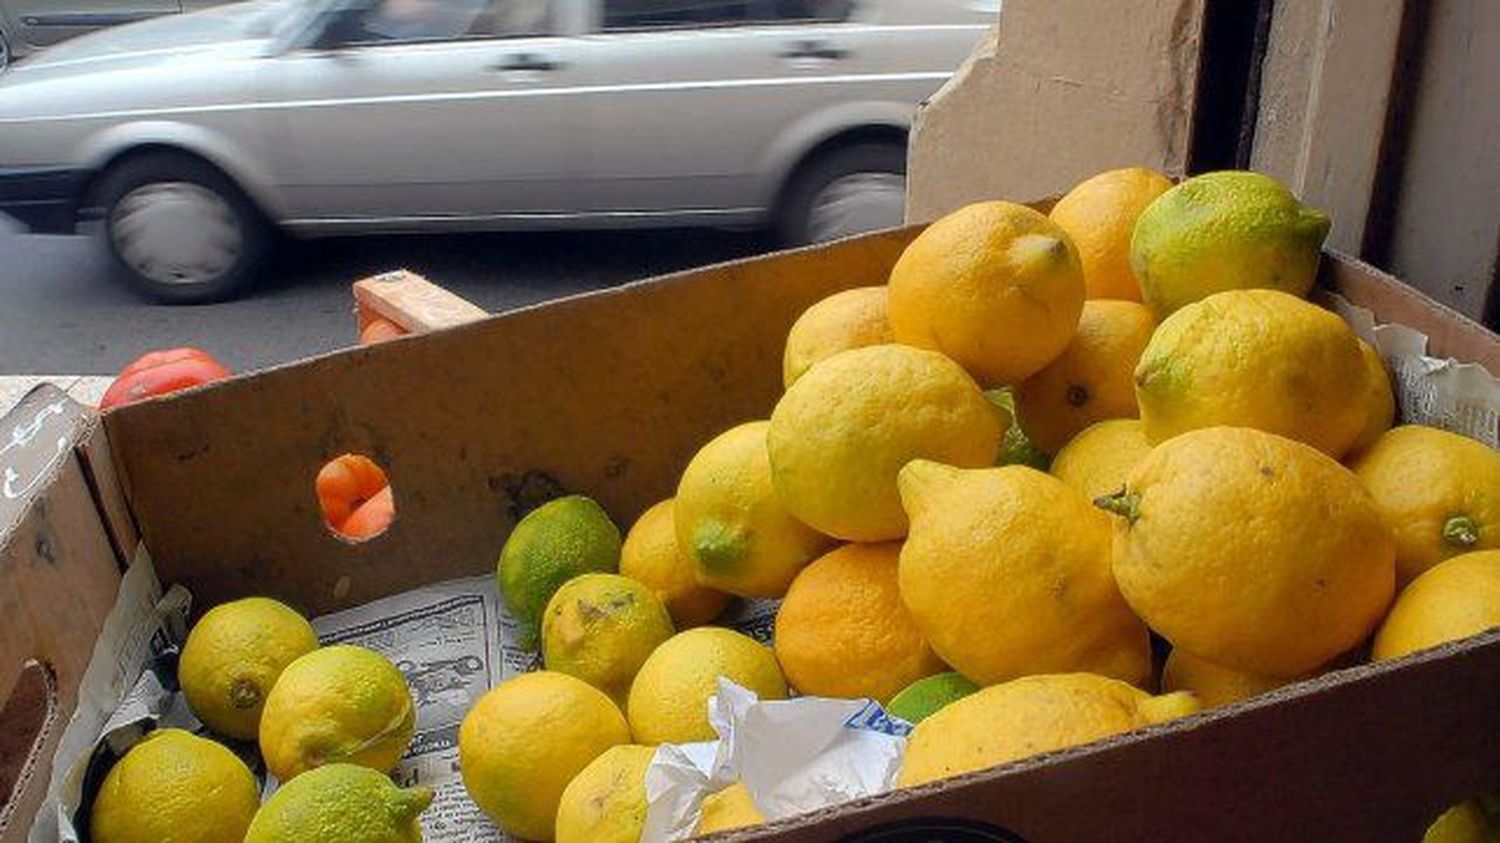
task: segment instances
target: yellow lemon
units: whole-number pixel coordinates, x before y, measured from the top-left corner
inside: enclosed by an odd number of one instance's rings
[[[674,499],[668,499],[651,506],[639,517],[626,536],[621,549],[620,573],[646,585],[665,606],[676,628],[684,629],[709,623],[723,613],[729,599],[729,594],[698,584],[694,559],[680,550],[675,532]]]
[[[783,381],[788,388],[814,364],[838,352],[873,345],[893,342],[888,317],[888,290],[885,286],[856,288],[836,293],[813,305],[798,318],[790,330],[783,358]]]
[[[774,651],[789,683],[803,694],[839,698],[871,698],[885,703],[913,681],[946,669],[925,640],[901,600],[898,584],[899,543],[847,544],[817,559],[796,577],[776,615]]]
[[[634,676],[651,652],[675,633],[666,608],[646,586],[627,577],[611,574],[585,574],[568,581],[557,591],[544,612],[542,624],[542,654],[547,669],[573,675],[604,691],[618,702],[623,702]]]
[[[681,632],[655,650],[641,668],[630,690],[627,708],[631,730],[637,740],[643,744],[682,743],[715,739],[716,734],[707,720],[707,700],[718,693],[717,680],[722,676],[756,693],[763,700],[784,699],[788,694],[785,680],[771,650],[745,635],[719,627],[701,627]]]
[[[1305,442],[1336,458],[1346,454],[1366,424],[1367,369],[1355,333],[1337,315],[1288,294],[1269,290],[1237,290],[1213,295],[1181,309],[1161,323],[1143,353],[1135,374],[1140,415],[1148,440],[1158,443],[1188,430],[1219,425],[1252,427]]]
[[[215,742],[175,728],[153,731],[131,748],[106,776],[90,810],[91,840],[97,843],[220,843],[241,840],[259,806],[259,787],[246,765],[231,751]]]
[[[1218,707],[1261,694],[1298,680],[1251,674],[1223,667],[1191,655],[1180,649],[1173,649],[1167,659],[1162,672],[1162,689],[1166,692],[1186,691],[1195,694],[1203,708]]]
[[[1495,828],[1479,803],[1475,801],[1466,801],[1450,808],[1437,818],[1425,833],[1421,843],[1492,843],[1500,829]]]
[[[359,765],[335,763],[310,771],[279,788],[255,816],[243,843],[422,843],[419,815],[432,803],[433,793],[428,787],[398,788],[388,776]]]
[[[963,467],[983,467],[994,463],[1007,422],[1004,412],[991,403],[961,367],[938,353],[897,345],[883,345],[843,352],[817,365],[788,390],[773,410],[768,437],[772,475],[777,493],[791,514],[824,533],[851,541],[875,542],[901,538],[908,524],[896,486],[896,474],[912,459],[925,458]]]
[[[1032,675],[988,687],[952,703],[920,722],[911,735],[898,777],[899,787],[909,787],[1055,750],[1086,744],[1103,738],[1195,712],[1199,708],[1191,694],[1180,693],[1154,697],[1129,684],[1097,675],[1079,673]]]
[[[701,817],[693,833],[695,837],[763,824],[766,820],[755,804],[746,786],[741,782],[737,782],[707,797],[703,800]]]
[[[1391,659],[1447,642],[1468,637],[1500,625],[1500,551],[1483,551],[1458,556],[1439,563],[1418,577],[1403,589],[1375,637],[1372,655],[1376,660]]]
[[[406,752],[415,728],[415,709],[404,676],[384,656],[363,647],[340,645],[318,649],[294,661],[285,669],[267,699],[260,726],[259,745],[269,771],[284,783],[305,771],[328,763],[346,762],[370,767],[380,772],[389,772]]]
[[[717,436],[699,450],[684,471],[678,485],[673,514],[678,545],[694,560],[698,583],[744,597],[780,597],[798,571],[830,545],[831,540],[794,517],[776,494],[767,444],[769,422],[757,421],[739,425]]]
[[[940,352],[957,361],[987,387],[1012,384],[1034,374],[1064,350],[1077,326],[1085,295],[1083,273],[1077,249],[1061,227],[1037,211],[1010,202],[993,201],[969,205],[934,222],[907,247],[890,273],[889,315],[895,341]]]
[[[1111,537],[1109,521],[1077,491],[1047,474],[1019,466],[964,471],[928,461],[913,461],[900,474],[901,493],[913,523],[899,557],[900,596],[937,655],[965,676],[984,686],[1028,674],[1088,671],[1143,684],[1150,676],[1149,633],[1122,600],[1110,570]]]
[[[253,597],[222,604],[211,609],[194,625],[180,654],[178,676],[186,701],[196,717],[219,734],[242,740],[253,740],[258,736],[259,722],[265,699],[286,665],[318,647],[318,638],[310,623],[292,608],[269,598]]]
[[[611,747],[630,743],[630,730],[618,707],[601,691],[575,677],[552,671],[538,671],[508,679],[486,693],[465,716],[459,731],[459,763],[465,787],[478,806],[506,833],[530,840],[552,840],[560,803],[566,787],[583,769]]]
[[[1210,294],[1235,289],[1267,288],[1305,297],[1315,279],[1322,244],[1332,226],[1326,214],[1303,204],[1279,182],[1260,173],[1224,170],[1187,179],[1159,196],[1139,215],[1131,242],[1131,264],[1146,301],[1161,318]]]
[[[1295,676],[1309,672],[1363,641],[1379,621],[1393,597],[1395,541],[1371,498],[1351,472],[1317,450],[1289,439],[1247,428],[1218,427],[1192,431],[1159,445],[1132,473],[1123,492],[1099,502],[1117,514],[1112,565],[1121,592],[1137,614],[1175,646],[1228,668],[1258,675]]]
[[[1500,454],[1468,437],[1426,426],[1405,424],[1382,435],[1350,465],[1371,494],[1396,535],[1398,580],[1403,585],[1443,560],[1474,551],[1500,548]]]
[[[1139,215],[1159,196],[1172,187],[1172,182],[1165,175],[1145,167],[1131,167],[1103,172],[1081,182],[1061,198],[1050,211],[1049,217],[1069,234],[1078,249],[1088,298],[1141,301],[1141,291],[1130,263],[1131,240]]]
[[[1366,389],[1363,404],[1365,408],[1365,424],[1348,451],[1355,455],[1367,448],[1392,427],[1396,408],[1395,398],[1390,376],[1377,350],[1361,338],[1359,342],[1366,370]]]
[[[534,646],[542,614],[553,594],[567,581],[582,573],[618,571],[622,541],[618,529],[598,503],[584,496],[573,495],[547,502],[529,513],[518,522],[503,546],[497,569],[499,589],[509,610],[516,616],[523,645]]]
[[[555,839],[560,843],[637,843],[646,820],[647,806],[645,775],[656,750],[650,747],[626,744],[608,748],[579,772],[563,791],[557,813]]]
[[[1129,474],[1150,452],[1152,447],[1146,439],[1141,423],[1134,419],[1113,419],[1096,423],[1078,434],[1057,453],[1050,470],[1054,476],[1081,492],[1089,500],[1118,492],[1124,485]]]
[[[1016,387],[1015,398],[1018,420],[1031,442],[1047,453],[1055,454],[1075,435],[1095,422],[1115,418],[1135,418],[1138,414],[1133,372],[1156,327],[1150,311],[1139,303],[1110,300],[1092,300],[1085,303],[1075,336],[1059,357]]]

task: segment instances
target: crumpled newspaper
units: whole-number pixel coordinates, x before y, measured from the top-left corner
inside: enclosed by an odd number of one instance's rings
[[[788,700],[760,701],[756,694],[721,676],[718,694],[709,700],[709,720],[720,740],[710,742],[660,746],[646,774],[648,812],[640,843],[684,840],[690,837],[700,817],[703,798],[737,781],[743,782],[760,812],[770,821],[893,790],[912,725],[889,714],[875,701],[804,697]]]

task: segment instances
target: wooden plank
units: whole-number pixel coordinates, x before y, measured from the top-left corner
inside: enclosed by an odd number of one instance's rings
[[[357,281],[352,286],[359,330],[363,330],[373,317],[382,317],[394,323],[409,333],[420,333],[479,320],[489,315],[484,310],[413,272],[404,269],[385,273]]]

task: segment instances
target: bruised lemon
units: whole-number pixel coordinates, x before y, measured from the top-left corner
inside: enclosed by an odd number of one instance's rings
[[[717,736],[708,721],[707,700],[718,693],[718,679],[722,676],[757,694],[761,700],[784,699],[787,695],[786,681],[771,650],[743,634],[719,627],[701,627],[681,632],[656,649],[641,668],[630,690],[627,708],[631,730],[636,740],[647,745],[712,740]]]
[[[901,538],[908,528],[896,485],[897,472],[912,459],[925,458],[965,467],[989,466],[995,461],[1007,423],[1005,412],[991,403],[964,369],[939,353],[898,345],[881,345],[840,353],[816,365],[784,394],[772,413],[768,437],[771,472],[777,494],[790,514],[826,534],[851,541],[874,542]]]
[[[783,368],[784,386],[789,387],[814,364],[841,351],[893,342],[888,316],[888,290],[885,286],[856,288],[836,293],[814,304],[797,319],[790,330],[784,353]]]
[[[505,833],[530,840],[552,840],[564,791],[577,775],[609,748],[630,743],[630,729],[619,709],[603,692],[575,677],[546,669],[505,680],[481,697],[466,715],[459,730],[459,764],[465,788],[476,803]]]
[[[259,729],[259,746],[269,771],[284,783],[304,772],[328,763],[345,762],[366,766],[383,773],[390,771],[404,754],[414,733],[416,710],[404,677],[388,659],[372,650],[358,646],[338,645],[322,648],[297,659],[285,669],[267,699]]]
[[[422,843],[419,817],[433,801],[433,791],[426,787],[398,788],[388,776],[359,765],[336,763],[313,770],[281,786],[258,812],[243,843],[414,843]]]
[[[1500,627],[1500,551],[1484,551],[1453,557],[1430,568],[1402,590],[1376,635],[1372,655],[1377,660],[1396,658],[1410,653],[1474,635],[1493,627]]]
[[[636,843],[640,838],[647,815],[646,772],[655,753],[655,748],[624,743],[607,749],[579,772],[563,791],[558,808],[555,835],[556,843]]]
[[[1086,301],[1074,337],[1058,358],[1015,387],[1016,418],[1032,443],[1047,453],[1055,454],[1075,435],[1095,422],[1115,418],[1134,418],[1138,415],[1134,371],[1156,325],[1150,311],[1140,303],[1109,300]]]
[[[889,281],[889,315],[894,338],[899,343],[938,351],[958,362],[986,387],[1012,384],[1035,373],[1060,354],[1074,335],[1085,297],[1084,277],[1077,248],[1059,225],[1033,209],[1009,202],[991,201],[968,205],[934,222],[911,242],[892,269]]]
[[[1146,439],[1141,423],[1134,419],[1113,419],[1096,423],[1078,434],[1058,452],[1050,467],[1051,474],[1081,492],[1090,500],[1117,492],[1122,488],[1131,471],[1150,453],[1152,446]]]
[[[1048,216],[1069,234],[1078,249],[1087,298],[1141,301],[1141,290],[1130,263],[1131,240],[1139,215],[1158,197],[1173,186],[1165,175],[1145,167],[1131,167],[1102,172],[1076,185],[1057,201]]]
[[[1045,473],[1019,466],[967,471],[919,459],[900,472],[901,493],[913,525],[899,556],[899,584],[902,601],[940,659],[979,684],[991,684],[1028,674],[1088,671],[1142,684],[1150,677],[1148,630],[1124,603],[1110,570],[1111,534],[1109,522],[1077,491]]]
[[[233,752],[218,743],[178,729],[162,729],[149,733],[109,770],[90,810],[91,839],[97,843],[157,843],[168,840],[184,843],[218,843],[241,840],[259,805],[259,788],[249,769]]]
[[[627,577],[611,574],[585,574],[568,581],[557,591],[544,612],[542,624],[542,653],[546,668],[577,676],[622,703],[634,676],[651,652],[675,633],[666,608],[646,586]]]
[[[294,660],[318,648],[319,642],[313,627],[303,616],[284,604],[268,598],[253,597],[222,604],[209,610],[192,628],[182,650],[178,670],[179,681],[188,705],[197,718],[216,732],[240,740],[255,740],[265,700],[282,671]]]
[[[944,670],[944,665],[932,651],[901,600],[898,584],[899,543],[845,544],[814,561],[797,576],[779,608],[775,622],[774,651],[789,683],[803,694],[837,698],[871,698],[884,703],[915,680]]]
[[[911,735],[897,779],[899,787],[911,787],[1055,750],[1080,745],[1195,712],[1199,707],[1192,694],[1176,693],[1155,697],[1125,682],[1085,673],[1032,675],[988,687],[944,707],[918,724]]]
[[[1476,551],[1500,548],[1500,454],[1479,442],[1455,433],[1420,425],[1404,425],[1386,432],[1352,461],[1351,467],[1372,495],[1386,521],[1395,531],[1397,546],[1397,570],[1400,583],[1407,583],[1445,559]]]
[[[675,627],[684,629],[708,623],[722,614],[729,600],[727,593],[700,584],[697,580],[696,565],[692,557],[682,551],[677,542],[674,514],[674,499],[668,499],[651,506],[639,517],[626,536],[621,549],[620,573],[646,585],[665,606]]]
[[[693,457],[679,481],[673,514],[678,545],[694,560],[699,584],[746,597],[780,597],[798,571],[830,545],[830,540],[792,515],[775,492],[767,441],[769,422],[757,421],[736,426],[711,440]]]

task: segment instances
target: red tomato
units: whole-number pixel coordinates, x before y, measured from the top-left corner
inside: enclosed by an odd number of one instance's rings
[[[106,410],[151,397],[162,395],[231,377],[230,370],[206,352],[192,348],[177,348],[166,350],[148,352],[125,367],[114,380],[101,401],[100,410]]]

